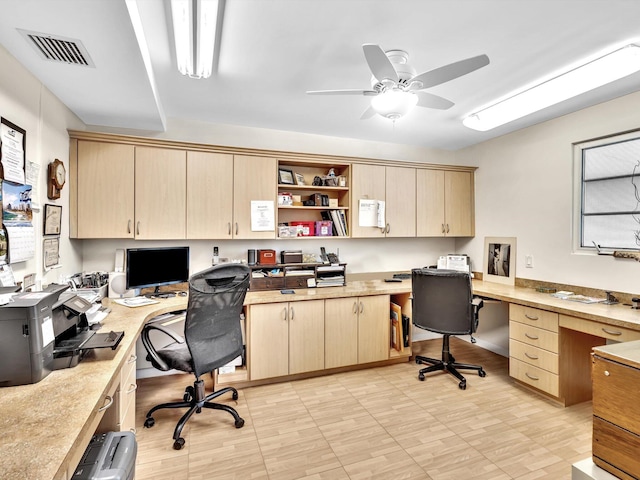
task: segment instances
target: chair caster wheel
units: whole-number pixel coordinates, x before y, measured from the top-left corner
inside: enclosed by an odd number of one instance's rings
[[[234,400],[238,400],[239,396],[237,391],[234,391],[232,395],[232,399]]]
[[[460,382],[459,384],[459,388],[462,390],[466,390],[466,382]]]
[[[244,419],[240,418],[239,419],[235,421],[235,428],[237,428],[238,429],[243,427],[245,422]]]
[[[486,372],[482,369],[480,369],[478,373],[480,377],[486,377]]]
[[[185,440],[181,437],[174,441],[173,448],[175,450],[181,450],[183,447],[185,443]]]
[[[145,419],[144,426],[146,428],[150,428],[154,426],[155,425],[155,421],[153,417],[148,417]]]
[[[185,389],[184,397],[183,395],[183,400],[186,402],[190,402],[195,395],[195,391],[194,391],[193,387],[190,386]]]
[[[425,375],[421,373],[419,373],[418,377],[420,381],[424,381],[425,379]]]

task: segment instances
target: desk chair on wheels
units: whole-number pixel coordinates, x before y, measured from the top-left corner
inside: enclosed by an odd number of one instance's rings
[[[419,380],[424,381],[426,373],[443,370],[453,374],[459,381],[459,389],[466,390],[466,379],[457,369],[468,369],[477,371],[480,377],[485,377],[486,373],[481,366],[460,363],[456,362],[450,351],[450,335],[471,335],[471,342],[476,343],[472,335],[476,331],[478,324],[478,312],[483,306],[483,301],[473,297],[470,274],[466,272],[421,268],[412,270],[412,302],[413,324],[417,327],[430,331],[443,334],[442,354],[441,359],[437,359],[416,355],[416,364],[430,364],[419,371]]]
[[[173,448],[180,451],[186,441],[180,435],[185,424],[194,413],[201,413],[202,408],[223,410],[233,415],[235,428],[241,428],[245,422],[232,407],[211,401],[228,392],[232,392],[233,401],[239,399],[237,390],[229,386],[205,396],[204,381],[199,377],[232,361],[243,353],[243,341],[240,320],[244,301],[249,282],[250,271],[248,267],[237,264],[221,264],[195,274],[189,278],[189,295],[185,321],[184,339],[172,331],[152,323],[145,325],[142,332],[142,342],[148,353],[147,358],[155,368],[165,371],[173,369],[195,374],[193,386],[186,387],[182,402],[163,403],[154,407],[146,414],[145,427],[149,428],[156,424],[152,413],[165,408],[189,408],[176,425],[173,436],[174,441]],[[157,349],[151,343],[150,335],[151,331],[159,331],[171,337],[174,342]]]

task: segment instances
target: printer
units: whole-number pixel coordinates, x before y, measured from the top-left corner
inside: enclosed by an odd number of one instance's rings
[[[89,302],[71,292],[65,292],[70,286],[53,284],[43,291],[17,293],[12,297],[12,301],[0,307],[0,387],[37,383],[46,377],[51,371],[76,366],[88,349],[108,347],[116,349],[125,332],[98,333],[89,328],[85,312],[92,306]]]
[[[133,480],[135,473],[135,464],[137,453],[137,445],[134,434],[130,432],[108,432],[94,435],[74,473],[70,478],[74,480]]]

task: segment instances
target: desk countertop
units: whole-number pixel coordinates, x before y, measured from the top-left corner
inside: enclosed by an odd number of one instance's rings
[[[187,297],[174,297],[149,306],[127,308],[107,300],[112,311],[104,322],[103,330],[125,331],[124,339],[116,350],[100,349],[90,354],[74,368],[55,371],[37,384],[0,388],[0,471],[6,480],[42,480],[62,478],[69,467],[71,452],[83,451],[93,432],[89,431],[105,401],[108,389],[127,360],[124,355],[134,344],[145,322],[156,315],[186,308]],[[621,305],[581,304],[558,299],[531,289],[474,281],[474,293],[483,296],[629,328],[640,331],[640,312]],[[409,279],[398,283],[386,283],[380,280],[350,281],[347,286],[297,290],[295,295],[283,295],[278,291],[248,292],[245,304],[251,304],[384,294],[405,294],[411,291]]]

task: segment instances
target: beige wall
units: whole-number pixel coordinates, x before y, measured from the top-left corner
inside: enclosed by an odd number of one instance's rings
[[[456,152],[457,160],[464,164],[479,165],[476,175],[476,238],[469,240],[458,240],[457,250],[468,252],[476,262],[482,262],[485,236],[517,237],[516,277],[587,286],[594,288],[640,294],[640,264],[634,261],[574,252],[572,248],[573,195],[573,143],[640,128],[640,93],[635,93]],[[525,268],[524,256],[531,254],[534,259],[534,268]]]

